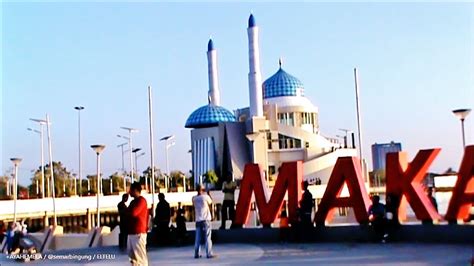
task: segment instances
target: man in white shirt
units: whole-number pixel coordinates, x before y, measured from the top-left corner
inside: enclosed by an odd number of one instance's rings
[[[211,220],[212,218],[209,205],[212,205],[212,200],[209,195],[205,194],[205,191],[200,184],[197,188],[197,195],[192,198],[192,200],[195,210],[196,233],[195,234],[195,253],[194,257],[199,258],[201,257],[200,253],[201,239],[204,239],[204,244],[205,244],[207,259],[215,257],[212,252],[211,229]]]

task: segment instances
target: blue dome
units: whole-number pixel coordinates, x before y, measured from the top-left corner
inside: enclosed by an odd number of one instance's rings
[[[190,115],[186,122],[185,127],[188,128],[199,128],[215,126],[220,122],[235,122],[235,116],[229,111],[222,107],[209,104],[197,109]]]
[[[304,88],[302,83],[300,80],[286,72],[281,68],[272,76],[265,81],[262,86],[263,88],[263,97],[268,98],[286,96],[304,96]]]

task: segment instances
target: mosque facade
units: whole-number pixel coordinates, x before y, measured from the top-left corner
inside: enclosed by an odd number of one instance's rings
[[[260,69],[259,28],[256,24],[254,15],[250,15],[248,22],[249,66],[248,82],[249,86],[249,106],[232,112],[221,106],[217,66],[217,53],[213,41],[209,39],[207,52],[209,85],[208,98],[208,104],[198,108],[189,116],[184,127],[191,129],[191,135],[192,169],[196,184],[202,182],[202,176],[210,170],[214,170],[220,178],[232,177],[238,179],[242,177],[245,164],[250,163],[257,163],[261,166],[263,175],[271,184],[277,177],[279,168],[283,162],[296,161],[303,161],[304,178],[312,183],[317,182],[326,183],[338,157],[357,155],[354,148],[341,147],[340,143],[334,139],[325,137],[321,134],[319,124],[319,109],[305,96],[303,83],[297,78],[284,70],[280,59],[279,69],[270,77],[263,82]]]

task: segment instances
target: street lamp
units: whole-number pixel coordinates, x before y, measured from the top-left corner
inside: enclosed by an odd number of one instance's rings
[[[32,121],[39,123],[40,127],[40,131],[30,129],[30,127],[28,130],[39,133],[40,134],[41,150],[41,163],[40,161],[41,165],[40,164],[41,170],[41,197],[44,198],[45,192],[45,183],[44,178],[45,180],[44,165],[44,140],[43,135],[44,129],[44,125],[46,125],[46,120],[38,119],[29,119]],[[47,191],[49,197],[49,180],[47,180]]]
[[[348,134],[353,132],[351,131],[353,130],[345,129],[338,129],[346,134],[345,135],[343,138],[344,140],[344,148],[348,148]],[[351,147],[354,148],[356,147]]]
[[[164,137],[163,137],[159,140],[161,141],[165,141],[165,151],[166,167],[165,184],[165,188],[168,193],[168,184],[170,172],[169,167],[168,151],[171,146],[175,145],[175,141],[174,140],[175,136],[173,135],[169,135]]]
[[[13,162],[14,166],[14,176],[13,185],[14,205],[14,223],[16,223],[17,210],[16,209],[17,201],[17,197],[18,193],[17,188],[18,180],[17,182],[18,176],[18,167],[22,160],[21,158],[11,158],[10,160]]]
[[[455,116],[459,119],[461,120],[461,128],[462,134],[463,148],[465,148],[465,136],[464,121],[471,111],[471,109],[457,109],[452,111]]]
[[[122,169],[121,167],[122,172],[125,172],[124,159],[124,146],[129,144],[128,143],[127,141],[126,143],[124,143],[117,145],[117,148],[121,148],[121,152],[122,164]],[[120,136],[119,134],[118,136]]]
[[[128,137],[120,135],[117,135],[117,137],[122,138],[127,140],[128,142],[124,143],[121,144],[116,147],[118,147],[122,148],[121,149],[122,167],[122,171],[124,174],[123,179],[123,183],[124,191],[126,191],[126,179],[125,172],[124,159],[124,155],[126,151],[124,151],[124,146],[129,144],[129,139],[130,140]]]
[[[97,195],[96,193],[97,199],[97,205],[96,209],[97,215],[97,227],[100,227],[100,203],[99,205],[100,194],[102,189],[100,171],[100,156],[101,152],[105,149],[105,145],[91,145],[91,148],[96,152],[97,156]]]
[[[126,127],[122,127],[120,128],[126,130],[129,132],[129,136],[128,138],[129,142],[130,158],[130,166],[131,178],[132,182],[134,180],[133,175],[134,171],[133,158],[132,150],[133,152],[132,137],[132,133],[134,133],[138,132],[138,129],[130,128]]]
[[[138,162],[138,158],[146,154],[145,153],[145,152],[139,154],[137,153],[143,149],[140,148],[134,148],[132,152],[134,153],[135,161],[135,168],[137,172],[138,177],[139,175]],[[146,177],[145,180],[145,190],[147,190],[148,184]]]
[[[84,108],[83,106],[77,106],[73,108],[78,111],[78,147],[79,167],[79,186],[80,196],[82,193],[82,154],[81,135],[81,111],[85,109]],[[75,193],[77,196],[76,180],[77,179],[74,179]]]

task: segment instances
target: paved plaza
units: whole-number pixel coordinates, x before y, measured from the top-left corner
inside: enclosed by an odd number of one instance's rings
[[[215,245],[215,254],[219,256],[214,259],[193,259],[193,246],[170,248],[153,248],[149,250],[149,257],[150,265],[290,265],[428,265],[470,265],[470,261],[473,255],[474,247],[470,245],[424,244],[407,244],[403,243],[385,244],[339,244],[322,243],[320,244],[219,244]],[[90,261],[86,259],[80,261],[76,259],[66,260],[52,257],[34,261],[28,264],[49,265],[129,265],[127,256],[123,254],[118,254],[116,249],[108,247],[99,249],[85,249],[53,252],[50,256],[69,255],[77,257],[91,255],[96,257]],[[2,255],[0,259],[0,265],[20,265]],[[112,258],[106,258],[111,254],[117,254]],[[101,255],[104,258],[98,259]]]

